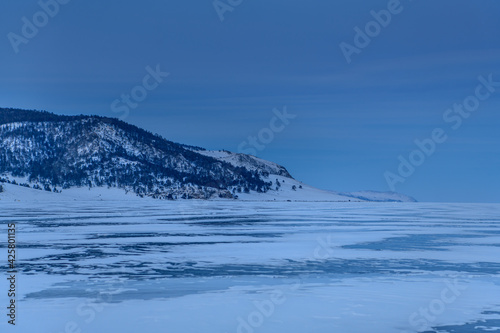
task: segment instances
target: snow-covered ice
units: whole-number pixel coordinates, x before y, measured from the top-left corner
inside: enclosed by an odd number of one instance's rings
[[[424,332],[486,332],[498,330],[500,323],[500,204],[379,203],[359,202],[303,202],[161,201],[131,197],[124,200],[76,200],[50,201],[20,200],[4,195],[0,200],[3,241],[2,268],[6,265],[6,224],[16,222],[19,260],[17,332],[61,333],[66,332],[235,332],[239,333],[276,332],[379,332],[383,333]],[[0,284],[0,303],[7,305],[7,281],[2,277]],[[7,317],[2,313],[0,331],[8,332]]]

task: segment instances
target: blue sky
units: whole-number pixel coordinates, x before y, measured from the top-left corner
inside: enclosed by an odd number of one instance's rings
[[[53,17],[38,13],[43,10],[37,0],[2,1],[0,5],[0,106],[41,109],[63,114],[97,114],[105,116],[124,116],[112,110],[112,103],[142,84],[149,67],[170,73],[134,107],[130,108],[125,120],[178,142],[234,151],[244,142],[268,128],[276,109],[297,115],[256,155],[285,165],[295,178],[320,188],[343,191],[370,189],[384,191],[392,189],[386,180],[387,171],[398,177],[399,155],[407,159],[417,147],[413,141],[429,139],[434,128],[441,128],[448,137],[403,181],[393,184],[396,191],[411,195],[422,201],[498,202],[500,198],[500,131],[500,87],[493,92],[455,130],[442,118],[449,108],[475,94],[479,76],[500,82],[500,2],[493,0],[464,1],[458,0],[429,1],[424,0],[358,1],[306,1],[220,0],[229,10],[224,12],[222,22],[211,0],[179,1],[61,1],[58,10],[51,6]],[[370,32],[370,43],[353,54],[349,64],[339,46],[342,42],[355,46],[355,26],[363,30],[375,19],[371,11],[379,13],[392,9],[390,22]],[[38,32],[23,37],[24,16],[31,25],[36,20]],[[41,0],[46,4],[56,0]]]

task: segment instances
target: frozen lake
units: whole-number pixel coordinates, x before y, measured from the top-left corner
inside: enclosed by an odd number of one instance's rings
[[[355,203],[239,202],[171,202],[147,200],[124,202],[1,203],[0,219],[2,223],[2,268],[6,265],[7,223],[16,222],[18,251],[18,315],[15,332],[59,333],[68,332],[215,332],[219,333],[288,332],[378,332],[500,332],[500,204]],[[2,306],[7,305],[7,281],[3,277],[0,282]],[[3,310],[0,331],[10,329]]]

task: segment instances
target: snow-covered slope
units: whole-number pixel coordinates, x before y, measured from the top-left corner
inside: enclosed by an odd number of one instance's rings
[[[253,171],[257,171],[261,170],[270,174],[293,178],[286,169],[286,168],[273,162],[267,161],[254,156],[238,153],[234,153],[229,151],[223,150],[216,151],[204,150],[193,150],[197,153],[210,157],[217,159],[217,160],[229,163],[234,166],[239,167],[243,167],[249,170]]]
[[[271,175],[266,179],[273,182],[273,188],[265,193],[238,193],[238,199],[246,201],[306,201],[310,202],[315,201],[333,201],[337,202],[360,201],[368,201],[351,197],[334,192],[322,190],[313,187],[300,182],[292,178],[276,175]],[[280,184],[279,186],[275,184]]]
[[[43,190],[38,190],[31,188],[27,188],[22,186],[5,183],[1,184],[4,192],[0,192],[0,202],[14,202],[55,202],[78,201],[116,201],[137,202],[147,200],[157,201],[156,200],[148,197],[141,198],[132,192],[126,192],[122,189],[110,187],[96,187],[90,188],[74,187],[64,190],[60,193],[56,193]]]
[[[90,188],[82,187],[72,187],[61,191],[61,193],[57,193],[5,183],[2,184],[4,191],[0,193],[0,201],[34,202],[45,201],[91,201],[95,200],[102,201],[121,201],[156,200],[148,197],[141,198],[132,192],[126,192],[122,189],[110,187],[94,187]],[[264,193],[259,193],[252,191],[248,193],[236,193],[235,198],[242,201],[331,201],[334,202],[367,201],[339,194],[333,192],[320,190],[302,183],[293,179],[277,175],[272,175],[273,184],[280,181],[280,187],[277,189],[272,189]],[[219,198],[214,200],[228,200]],[[271,177],[267,180],[271,181]]]
[[[358,192],[340,193],[340,194],[364,201],[390,202],[417,202],[414,198],[406,195],[394,192],[388,192],[366,191],[356,191]]]
[[[0,194],[0,198],[16,200],[29,197],[34,200],[48,194],[77,199],[106,199],[127,198],[134,195],[159,199],[224,199],[284,201],[415,201],[411,198],[394,193],[361,192],[357,193],[341,193],[317,189],[295,180],[283,166],[254,156],[226,151],[211,151],[176,143],[114,118],[94,116],[62,116],[44,112],[0,108],[0,183],[5,183],[5,192]]]

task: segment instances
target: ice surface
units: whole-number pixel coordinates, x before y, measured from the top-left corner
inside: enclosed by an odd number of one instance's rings
[[[496,332],[500,326],[500,204],[428,204],[424,203],[187,201],[175,202],[130,198],[123,200],[68,200],[57,202],[46,198],[37,202],[34,198],[19,201],[4,195],[0,201],[3,242],[2,267],[6,267],[6,224],[16,222],[19,260],[18,286],[19,295],[17,332],[61,333],[66,332],[303,332]],[[2,277],[0,284],[0,304],[7,304],[7,281]],[[2,313],[0,332],[8,332],[7,317]]]

